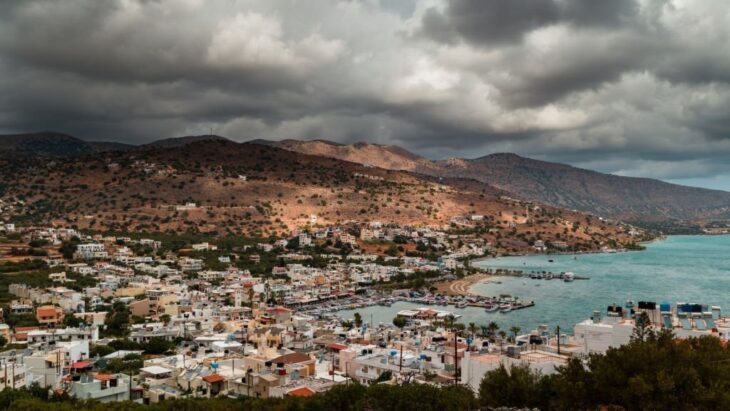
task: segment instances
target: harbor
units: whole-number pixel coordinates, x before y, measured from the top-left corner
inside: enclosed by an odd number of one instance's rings
[[[320,303],[298,308],[301,313],[317,317],[325,317],[329,314],[344,311],[353,311],[375,307],[383,307],[388,308],[400,303],[406,303],[419,306],[450,307],[458,310],[468,308],[477,308],[487,312],[495,312],[506,314],[510,312],[535,306],[535,301],[525,301],[510,295],[504,295],[487,297],[474,295],[470,296],[454,296],[429,294],[425,295],[410,291],[396,292],[391,294],[372,291],[368,293],[348,296],[339,300],[324,301]]]
[[[619,304],[630,299],[644,298],[658,300],[681,301],[692,300],[725,307],[730,306],[728,297],[727,278],[730,268],[726,256],[730,241],[730,236],[670,236],[646,245],[646,250],[641,252],[583,254],[576,257],[572,255],[542,255],[483,259],[474,265],[491,272],[570,272],[590,276],[590,281],[577,281],[567,284],[562,281],[533,280],[517,275],[497,275],[472,286],[470,292],[480,295],[493,295],[506,294],[517,295],[526,300],[534,300],[540,309],[514,313],[507,318],[522,329],[532,329],[541,324],[559,325],[562,329],[571,329],[574,324],[591,315],[592,311],[615,303]]]

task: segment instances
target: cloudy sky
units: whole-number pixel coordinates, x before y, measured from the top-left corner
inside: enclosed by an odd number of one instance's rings
[[[0,132],[61,131],[86,139],[139,143],[171,136],[214,133],[240,141],[261,138],[326,139],[341,142],[366,141],[400,145],[429,158],[472,157],[503,151],[625,175],[654,177],[675,182],[730,190],[730,3],[726,0],[133,0],[3,0],[0,16]]]

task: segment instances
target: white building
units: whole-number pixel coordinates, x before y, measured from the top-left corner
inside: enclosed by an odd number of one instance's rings
[[[87,260],[94,259],[100,259],[109,258],[109,256],[105,249],[104,244],[94,243],[89,243],[87,244],[80,244],[77,246],[76,255],[78,258]]]
[[[476,392],[478,392],[480,383],[487,372],[492,371],[498,368],[502,365],[509,369],[513,366],[527,365],[531,370],[539,372],[544,375],[549,375],[555,373],[557,368],[567,364],[569,357],[564,355],[544,351],[532,350],[521,352],[513,356],[496,353],[479,354],[466,351],[463,358],[458,365],[461,372],[461,384],[466,385]]]

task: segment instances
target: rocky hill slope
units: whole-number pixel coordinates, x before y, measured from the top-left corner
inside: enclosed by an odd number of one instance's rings
[[[340,145],[319,141],[302,141],[289,140],[272,144],[293,151],[337,158],[389,169],[406,170],[438,177],[463,178],[475,179],[506,191],[517,197],[565,208],[589,212],[598,215],[638,222],[654,222],[666,220],[722,220],[730,218],[730,193],[722,191],[688,187],[646,178],[624,177],[582,169],[562,164],[540,161],[506,153],[489,155],[474,159],[464,159],[456,158],[433,161],[417,156],[398,147],[369,144]]]
[[[404,225],[441,227],[446,230],[480,235],[508,252],[526,251],[535,240],[562,241],[585,250],[597,249],[610,242],[628,243],[637,239],[628,226],[599,220],[586,214],[510,199],[503,191],[474,180],[432,177],[409,172],[389,170],[325,157],[308,155],[259,144],[240,144],[223,140],[204,140],[170,148],[166,147],[46,161],[31,159],[0,160],[0,218],[26,224],[49,223],[102,231],[195,232],[253,235],[283,234],[308,225],[329,225],[352,221],[393,223]],[[470,221],[472,215],[483,216],[482,229],[476,234]]]

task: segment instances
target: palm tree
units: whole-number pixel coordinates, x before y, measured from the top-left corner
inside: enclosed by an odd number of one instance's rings
[[[472,335],[473,337],[476,333],[476,330],[477,328],[475,323],[474,322],[470,322],[468,326],[469,331]]]
[[[500,327],[499,326],[496,322],[493,321],[489,323],[487,327],[489,331],[489,336],[493,338],[496,334]]]
[[[480,328],[480,336],[483,337],[487,336],[489,332],[489,330],[487,326],[481,325]]]
[[[514,326],[513,325],[510,329],[510,331],[513,335],[513,343],[516,339],[517,334],[521,331],[520,327]]]

